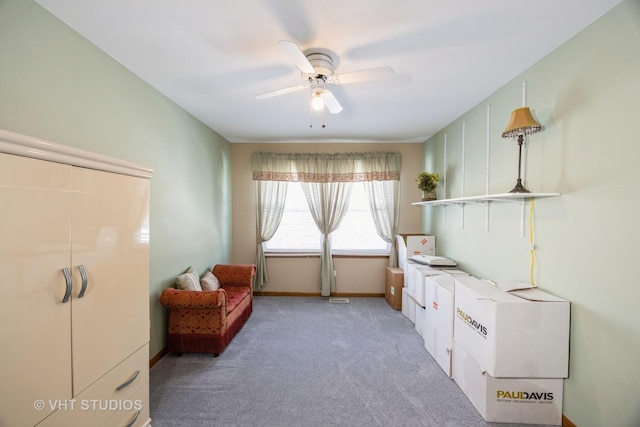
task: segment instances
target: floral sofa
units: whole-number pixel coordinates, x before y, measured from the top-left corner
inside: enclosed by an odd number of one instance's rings
[[[218,280],[220,285],[219,289],[210,291],[184,290],[168,288],[162,292],[160,300],[161,304],[168,308],[169,315],[168,324],[168,351],[174,353],[211,353],[216,356],[223,352],[232,339],[252,314],[252,283],[256,270],[254,265],[219,265],[214,266],[212,272]]]

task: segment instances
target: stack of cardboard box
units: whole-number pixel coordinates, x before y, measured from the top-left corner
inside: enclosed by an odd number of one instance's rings
[[[430,327],[428,316],[427,289],[434,279],[444,276],[449,278],[452,282],[454,277],[469,275],[459,269],[440,269],[418,264],[418,265],[409,264],[406,274],[410,274],[412,276],[408,282],[407,292],[411,300],[415,302],[415,329],[424,339],[426,330]],[[446,281],[448,279],[441,279]]]
[[[447,375],[451,378],[452,374],[451,364],[452,364],[454,314],[454,290],[455,278],[451,275],[436,276],[425,278],[425,325],[423,338],[425,343],[425,348]]]
[[[486,421],[520,423],[562,425],[563,380],[568,374],[570,306],[569,302],[527,285],[498,284],[469,276],[455,278],[453,319],[454,317],[452,374],[455,381]]]
[[[413,323],[416,330],[424,339],[426,349],[447,375],[455,381],[486,421],[495,422],[562,425],[563,381],[568,375],[570,303],[529,285],[497,283],[479,279],[455,269],[442,270],[410,261],[412,255],[435,255],[435,237],[423,235],[398,235],[397,239],[399,251],[399,268],[403,273],[401,312]]]
[[[401,308],[402,312],[411,322],[415,324],[416,316],[416,302],[407,288],[413,284],[409,283],[413,280],[409,271],[410,266],[420,265],[409,260],[412,255],[435,255],[435,249],[436,241],[435,236],[424,235],[401,234],[396,236],[398,249],[399,267],[404,271],[404,286],[402,290],[401,301]]]

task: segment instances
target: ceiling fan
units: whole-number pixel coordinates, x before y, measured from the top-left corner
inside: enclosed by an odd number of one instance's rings
[[[335,70],[338,65],[338,57],[334,52],[323,48],[312,48],[302,51],[294,42],[283,40],[278,43],[284,52],[300,70],[302,74],[303,83],[293,86],[257,95],[255,99],[260,100],[274,97],[310,88],[312,96],[311,104],[313,109],[318,110],[325,108],[332,114],[340,113],[343,108],[331,91],[326,88],[327,85],[341,85],[381,80],[390,76],[394,73],[393,68],[387,66],[357,71],[336,75]]]

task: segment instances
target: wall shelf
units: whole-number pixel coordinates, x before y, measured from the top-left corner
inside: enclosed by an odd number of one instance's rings
[[[560,193],[502,193],[500,194],[495,194],[476,196],[465,197],[427,201],[414,202],[412,205],[423,206],[436,206],[461,205],[475,203],[502,202],[523,202],[530,199],[537,198],[542,198],[555,197],[560,195]]]

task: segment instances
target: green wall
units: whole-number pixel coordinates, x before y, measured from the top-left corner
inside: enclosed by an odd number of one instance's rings
[[[640,426],[640,408],[638,397],[640,374],[640,323],[636,318],[640,293],[635,265],[640,258],[638,215],[640,204],[638,185],[640,181],[640,103],[640,0],[627,0],[448,126],[425,143],[425,168],[444,174],[446,137],[446,195],[441,182],[439,198],[451,198],[464,196],[485,194],[487,154],[487,126],[489,130],[489,193],[506,193],[514,186],[517,175],[517,143],[500,137],[512,110],[522,105],[522,83],[526,82],[526,102],[544,128],[543,132],[529,137],[526,153],[526,186],[534,192],[561,192],[561,197],[535,200],[532,224],[536,255],[533,279],[539,287],[571,301],[570,376],[565,382],[564,414],[578,426]],[[482,278],[529,282],[531,261],[529,247],[530,205],[492,203],[488,208],[484,205],[437,207],[423,207],[423,231],[437,235],[439,253],[459,260],[462,269]]]
[[[151,230],[150,263],[151,357],[165,347],[166,313],[158,303],[160,291],[173,284],[174,277],[192,265],[201,272],[217,263],[229,262],[231,249],[230,182],[230,152],[229,143],[87,41],[31,0],[0,0],[0,128],[138,163],[153,168],[150,217]]]

